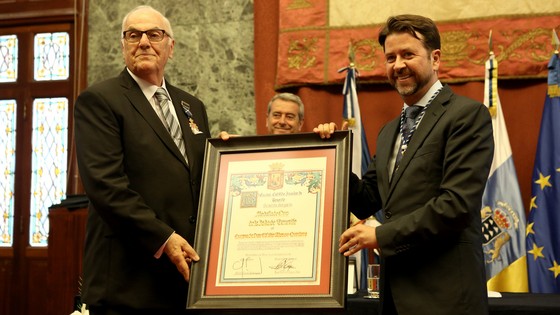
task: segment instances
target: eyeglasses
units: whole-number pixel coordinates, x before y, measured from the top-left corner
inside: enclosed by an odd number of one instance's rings
[[[152,42],[159,42],[163,40],[166,35],[170,37],[164,30],[158,29],[151,29],[146,31],[134,30],[128,30],[123,32],[123,37],[127,42],[132,43],[137,43],[140,41],[144,34],[146,34],[149,41]]]

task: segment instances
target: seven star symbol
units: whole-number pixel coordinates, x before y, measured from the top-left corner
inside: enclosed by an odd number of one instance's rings
[[[550,177],[551,177],[550,175],[545,177],[542,173],[539,172],[539,179],[535,181],[535,183],[540,185],[541,190],[542,190],[546,187],[552,187],[552,186],[549,181]]]
[[[534,222],[532,222],[528,224],[526,228],[526,236],[530,234],[535,234],[533,228]]]
[[[555,261],[553,261],[553,267],[549,268],[548,270],[552,271],[553,273],[554,271],[554,277],[557,278],[560,273],[560,265]]]
[[[537,247],[535,243],[533,243],[533,249],[529,250],[528,253],[533,254],[535,262],[537,258],[540,257],[544,258],[544,254],[543,256],[542,251],[544,249],[544,245],[543,247]]]

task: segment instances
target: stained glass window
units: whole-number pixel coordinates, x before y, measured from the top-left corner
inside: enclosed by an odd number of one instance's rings
[[[68,98],[44,98],[33,100],[32,155],[32,167],[30,217],[30,246],[46,246],[49,228],[48,213],[49,207],[65,198],[67,177],[68,119]]]
[[[18,40],[16,35],[4,35],[0,37],[0,82],[16,82],[17,78],[18,58]]]
[[[3,129],[0,133],[0,166],[1,170],[0,181],[0,189],[3,193],[0,198],[0,247],[7,247],[12,246],[13,240],[14,210],[14,191],[15,169],[16,126],[16,100],[0,100],[0,126],[3,126]]]
[[[34,48],[34,77],[36,81],[62,80],[69,78],[69,62],[70,58],[69,53],[70,46],[69,39],[69,34],[65,32],[59,32],[55,33],[40,33],[35,35]]]

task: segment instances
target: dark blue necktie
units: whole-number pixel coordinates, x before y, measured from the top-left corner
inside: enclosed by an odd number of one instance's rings
[[[395,165],[395,169],[397,168],[403,156],[403,154],[406,150],[411,137],[415,129],[416,121],[417,117],[422,111],[423,107],[414,105],[409,107],[405,109],[404,114],[404,119],[402,125],[402,131],[401,144],[397,154]]]

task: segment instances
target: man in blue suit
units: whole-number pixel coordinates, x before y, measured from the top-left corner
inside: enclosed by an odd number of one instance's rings
[[[78,166],[85,190],[90,201],[87,226],[83,271],[83,301],[87,304],[92,315],[110,315],[133,314],[138,315],[185,314],[188,283],[190,277],[190,262],[200,259],[191,245],[194,240],[202,173],[205,142],[209,135],[208,117],[204,105],[200,100],[170,84],[164,76],[164,69],[168,59],[173,57],[174,40],[170,22],[159,12],[149,6],[140,6],[131,11],[123,20],[121,45],[126,66],[119,76],[94,85],[81,93],[75,104],[75,126]]]
[[[376,154],[361,181],[353,173],[349,185],[349,209],[359,218],[366,218],[381,210],[385,219],[383,224],[374,228],[359,223],[341,234],[339,251],[348,256],[364,248],[379,248],[381,260],[380,290],[382,314],[416,315],[487,314],[488,308],[483,256],[480,212],[482,196],[493,156],[493,142],[491,118],[485,106],[479,102],[454,94],[449,86],[441,84],[438,78],[441,56],[440,34],[434,22],[426,17],[411,15],[402,15],[389,18],[379,34],[379,42],[384,50],[388,80],[404,100],[401,116],[391,121],[381,129],[377,139]],[[314,130],[326,139],[336,128],[336,124],[321,124]],[[416,114],[409,117],[409,106]]]

